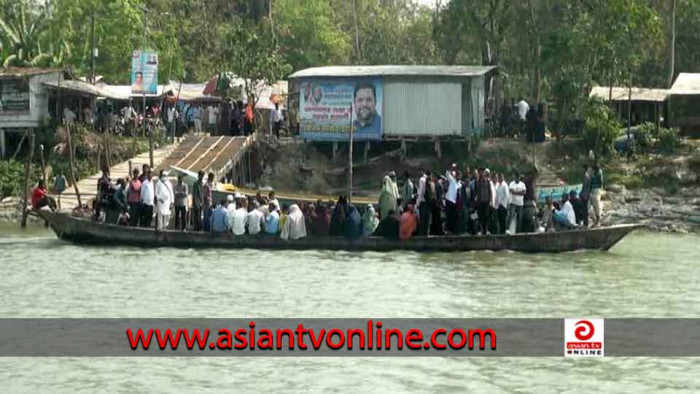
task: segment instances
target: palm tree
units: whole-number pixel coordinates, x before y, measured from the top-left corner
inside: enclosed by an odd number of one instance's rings
[[[70,49],[66,42],[61,39],[56,46],[52,41],[53,37],[47,37],[50,42],[46,51],[42,46],[42,38],[44,38],[47,27],[46,13],[35,13],[28,11],[26,1],[20,1],[15,4],[12,14],[8,17],[0,19],[0,52],[4,56],[3,67],[18,66],[22,67],[33,66],[60,66],[70,54]]]

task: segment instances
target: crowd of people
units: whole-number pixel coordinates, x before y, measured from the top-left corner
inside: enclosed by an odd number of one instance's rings
[[[425,170],[415,182],[407,171],[399,188],[395,172],[390,172],[384,177],[376,211],[374,205],[356,206],[343,195],[335,201],[281,205],[273,190],[265,197],[261,192],[249,197],[235,193],[217,201],[214,197],[215,176],[200,171],[191,191],[181,174],[173,185],[167,171],[161,171],[156,180],[147,164],[140,170],[134,169],[131,179],[118,179],[114,185],[106,170],[98,181],[98,195],[94,205],[94,220],[133,227],[151,227],[160,232],[172,228],[182,231],[200,231],[218,234],[276,236],[286,240],[313,237],[335,236],[355,239],[374,235],[394,240],[405,240],[417,235],[434,236],[449,234],[487,235],[553,231],[589,227],[589,205],[594,218],[593,226],[600,225],[601,210],[600,193],[603,186],[602,170],[598,167],[583,168],[583,190],[564,193],[559,202],[547,197],[543,206],[538,207],[534,175],[515,174],[509,182],[503,173],[492,174],[488,168],[465,168],[462,172],[455,165],[440,175]],[[38,206],[47,204],[42,198],[45,194],[35,191]]]

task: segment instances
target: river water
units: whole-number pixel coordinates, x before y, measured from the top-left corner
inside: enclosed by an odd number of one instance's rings
[[[222,251],[81,247],[60,241],[41,226],[21,231],[14,226],[0,224],[0,317],[237,317],[244,318],[379,317],[383,318],[436,317],[700,317],[700,237],[634,233],[609,252],[580,252],[555,255],[480,252],[444,254],[390,253]],[[227,358],[149,359],[121,358],[0,358],[0,392],[73,391],[78,390],[101,391],[192,392],[207,391],[250,392],[288,391],[393,392],[418,391],[463,392],[567,392],[596,391],[637,393],[664,390],[674,392],[700,392],[700,359],[609,358],[598,360],[575,360],[559,358],[460,359],[446,358],[290,358],[240,359]]]

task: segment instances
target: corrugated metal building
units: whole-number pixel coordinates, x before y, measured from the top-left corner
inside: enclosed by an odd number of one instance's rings
[[[317,104],[320,97],[329,97],[330,107],[340,102],[331,100],[338,96],[332,85],[346,84],[350,93],[345,93],[346,100],[344,105],[348,105],[347,96],[353,94],[352,87],[356,90],[360,89],[358,82],[371,81],[376,89],[376,113],[381,115],[381,138],[413,137],[463,136],[484,130],[485,124],[485,96],[487,76],[496,67],[485,66],[336,66],[311,68],[299,71],[290,76],[290,108],[301,114],[301,133],[304,138],[304,104],[311,101],[310,111],[321,110],[313,105],[313,95],[318,91]],[[348,132],[340,131],[336,140],[341,140]],[[309,116],[307,125],[316,122],[316,117]],[[326,112],[338,113],[337,108],[326,109]],[[343,118],[344,123],[350,124],[350,118]],[[355,138],[362,139],[362,133],[358,133]],[[323,125],[312,130],[322,131]],[[321,137],[307,139],[330,139]],[[376,136],[363,139],[377,139]]]

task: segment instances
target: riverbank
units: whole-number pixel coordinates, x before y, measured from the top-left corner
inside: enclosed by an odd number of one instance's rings
[[[677,233],[700,232],[700,187],[687,187],[672,195],[666,190],[660,187],[645,189],[629,190],[623,186],[613,185],[607,188],[603,201],[605,216],[603,222],[610,224],[633,223],[643,223],[650,231],[657,231]]]

